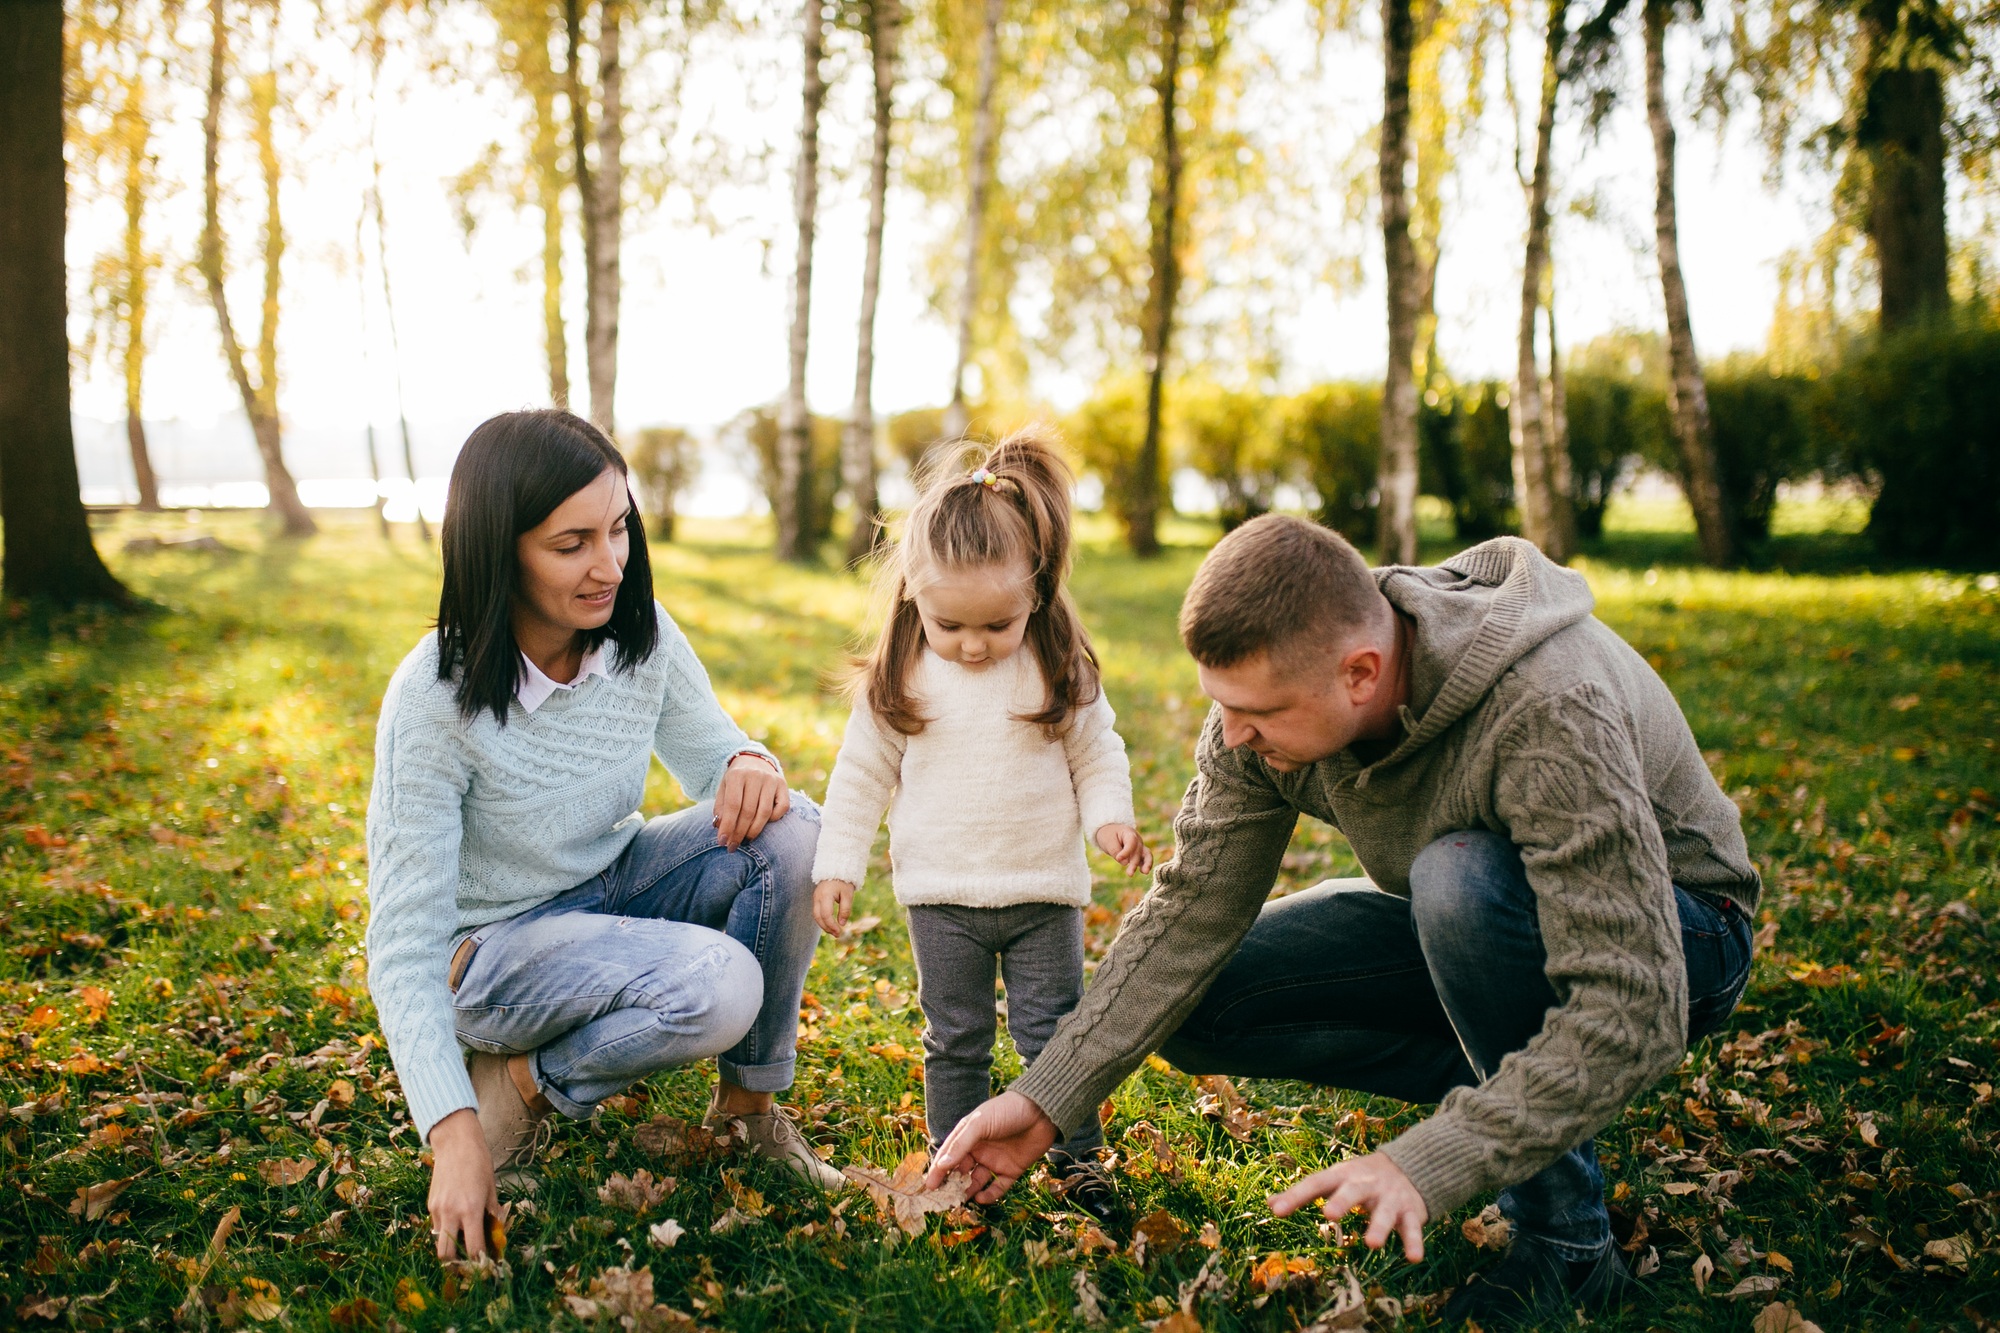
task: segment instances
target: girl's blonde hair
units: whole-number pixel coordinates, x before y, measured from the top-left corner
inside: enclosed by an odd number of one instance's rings
[[[1076,710],[1095,702],[1100,690],[1100,667],[1067,587],[1072,551],[1071,474],[1049,429],[1035,426],[1008,436],[979,457],[977,445],[945,450],[919,475],[919,497],[904,521],[901,539],[877,567],[877,590],[883,605],[881,629],[869,651],[856,661],[848,686],[853,706],[867,705],[886,726],[905,736],[921,733],[928,720],[909,688],[909,676],[924,649],[924,633],[914,597],[943,571],[1022,563],[1030,572],[1031,608],[1023,645],[1034,653],[1048,691],[1042,709],[1021,719],[1040,725],[1052,739],[1061,736]]]

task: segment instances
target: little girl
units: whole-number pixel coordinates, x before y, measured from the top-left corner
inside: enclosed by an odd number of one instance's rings
[[[895,896],[907,909],[924,1016],[926,1124],[934,1146],[989,1095],[995,1031],[995,961],[1006,984],[1008,1027],[1024,1064],[1032,1062],[1082,994],[1084,908],[1091,900],[1083,834],[1133,874],[1151,870],[1151,854],[1136,829],[1125,750],[1101,687],[1098,664],[1066,586],[1071,550],[1070,473],[1047,438],[1023,431],[1001,442],[969,473],[946,467],[928,479],[882,572],[889,606],[886,625],[852,680],[853,709],[828,788],[813,873],[815,918],[829,935],[843,930],[885,808],[888,812]],[[1073,1202],[1103,1216],[1115,1202],[1093,1155],[1103,1140],[1095,1124],[1056,1144],[1048,1157]]]

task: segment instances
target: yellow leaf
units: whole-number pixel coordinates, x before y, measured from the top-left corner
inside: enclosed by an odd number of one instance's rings
[[[335,1081],[327,1090],[327,1098],[333,1107],[344,1109],[352,1105],[356,1096],[356,1086],[349,1080],[343,1078]]]
[[[1765,1256],[1765,1262],[1769,1265],[1788,1273],[1795,1271],[1792,1262],[1783,1254],[1775,1250],[1769,1250]]]
[[[424,1311],[428,1306],[429,1293],[412,1278],[406,1276],[399,1279],[395,1288],[394,1301],[397,1310],[406,1313],[416,1313]]]
[[[277,1286],[253,1277],[245,1277],[242,1282],[244,1293],[242,1311],[248,1318],[261,1322],[278,1318],[283,1309]]]

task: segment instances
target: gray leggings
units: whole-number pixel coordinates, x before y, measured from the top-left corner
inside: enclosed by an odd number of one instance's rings
[[[938,904],[909,907],[909,931],[919,975],[919,999],[927,1024],[924,1034],[926,1123],[933,1143],[941,1143],[958,1121],[992,1095],[991,1071],[996,1033],[995,962],[1006,985],[1009,1031],[1024,1066],[1031,1064],[1052,1035],[1060,1019],[1075,1007],[1082,995],[1083,923],[1080,908],[1054,903],[1025,903],[995,909]],[[1102,1132],[1093,1116],[1089,1124],[1055,1146],[1074,1155],[1089,1154],[1102,1145]]]

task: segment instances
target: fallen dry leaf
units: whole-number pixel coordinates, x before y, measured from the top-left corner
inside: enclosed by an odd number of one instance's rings
[[[327,1090],[327,1099],[333,1107],[343,1109],[351,1107],[356,1097],[356,1089],[353,1081],[343,1078],[334,1081]]]
[[[1706,1294],[1707,1286],[1715,1271],[1715,1262],[1707,1253],[1699,1253],[1694,1259],[1692,1265],[1692,1278],[1699,1294]]]
[[[247,1277],[242,1280],[243,1296],[240,1304],[243,1314],[253,1321],[264,1322],[276,1319],[281,1315],[283,1309],[278,1288],[272,1283],[253,1277]]]
[[[1175,1311],[1151,1325],[1152,1333],[1204,1333],[1203,1325],[1197,1317],[1185,1312]]]
[[[925,1190],[922,1184],[929,1162],[929,1153],[920,1149],[907,1154],[891,1175],[868,1163],[853,1163],[842,1168],[843,1174],[866,1188],[886,1224],[892,1223],[910,1236],[920,1234],[926,1227],[926,1218],[930,1213],[947,1211],[966,1202],[971,1193],[971,1175],[964,1172],[953,1173],[936,1190]]]
[[[677,1182],[673,1176],[655,1178],[650,1171],[642,1168],[630,1177],[616,1172],[596,1191],[599,1201],[608,1206],[618,1207],[642,1215],[658,1206],[675,1189]]]
[[[1501,1249],[1506,1247],[1511,1237],[1511,1224],[1505,1219],[1497,1205],[1487,1205],[1478,1216],[1467,1220],[1462,1227],[1462,1234],[1469,1243],[1480,1249]]]
[[[77,1189],[75,1198],[67,1208],[71,1216],[80,1218],[87,1222],[99,1220],[109,1209],[113,1202],[140,1177],[136,1176],[101,1182]]]
[[[1968,1267],[1973,1251],[1972,1240],[1967,1234],[1952,1237],[1929,1240],[1924,1246],[1923,1255],[1926,1259],[1943,1263],[1949,1266],[1961,1269]]]
[[[296,1185],[312,1172],[317,1163],[309,1157],[294,1159],[274,1159],[262,1161],[257,1164],[257,1171],[268,1186],[281,1187]]]
[[[1091,1280],[1087,1270],[1079,1269],[1072,1276],[1072,1286],[1078,1300],[1073,1314],[1087,1325],[1098,1325],[1106,1322],[1106,1316],[1102,1308],[1103,1293]]]
[[[654,1245],[664,1248],[672,1248],[685,1233],[685,1229],[677,1220],[670,1218],[662,1222],[651,1225],[647,1231]]]
[[[1143,1264],[1146,1253],[1165,1255],[1173,1253],[1186,1242],[1187,1232],[1166,1209],[1161,1208],[1147,1215],[1134,1224],[1132,1249],[1134,1261]]]
[[[756,1216],[732,1204],[713,1224],[710,1229],[712,1234],[727,1234],[747,1226],[755,1224],[760,1219]]]
[[[839,938],[845,940],[852,940],[867,934],[881,925],[883,919],[878,915],[870,914],[853,918],[842,931]]]
[[[1751,1333],[1822,1333],[1821,1327],[1806,1319],[1791,1303],[1774,1301],[1763,1308],[1754,1318],[1751,1327]]]
[[[1206,1118],[1219,1123],[1226,1133],[1239,1141],[1248,1142],[1257,1130],[1268,1123],[1268,1114],[1251,1110],[1230,1079],[1221,1075],[1203,1075],[1196,1081],[1205,1094],[1197,1100],[1196,1111]]]
[[[633,1333],[678,1333],[696,1328],[694,1317],[656,1302],[651,1269],[607,1268],[592,1279],[585,1295],[566,1295],[564,1301],[570,1313],[577,1318],[594,1321],[607,1318],[615,1326]]]
[[[727,1137],[719,1138],[705,1128],[665,1114],[658,1114],[633,1132],[634,1143],[649,1154],[666,1160],[669,1165],[708,1160],[727,1155],[736,1145]]]
[[[1219,1249],[1222,1242],[1219,1228],[1213,1220],[1209,1219],[1204,1221],[1202,1228],[1197,1238],[1200,1244],[1211,1250]]]
[[[1313,1279],[1318,1273],[1316,1262],[1309,1256],[1288,1257],[1284,1252],[1272,1252],[1253,1267],[1250,1276],[1251,1287],[1266,1292],[1274,1292],[1296,1281]]]
[[[1766,1295],[1777,1290],[1782,1284],[1783,1278],[1771,1275],[1754,1275],[1742,1279],[1723,1295],[1727,1299],[1741,1299],[1754,1296]]]
[[[364,1297],[360,1297],[332,1307],[328,1312],[330,1322],[338,1329],[372,1329],[378,1327],[380,1322],[380,1307],[374,1302]]]

